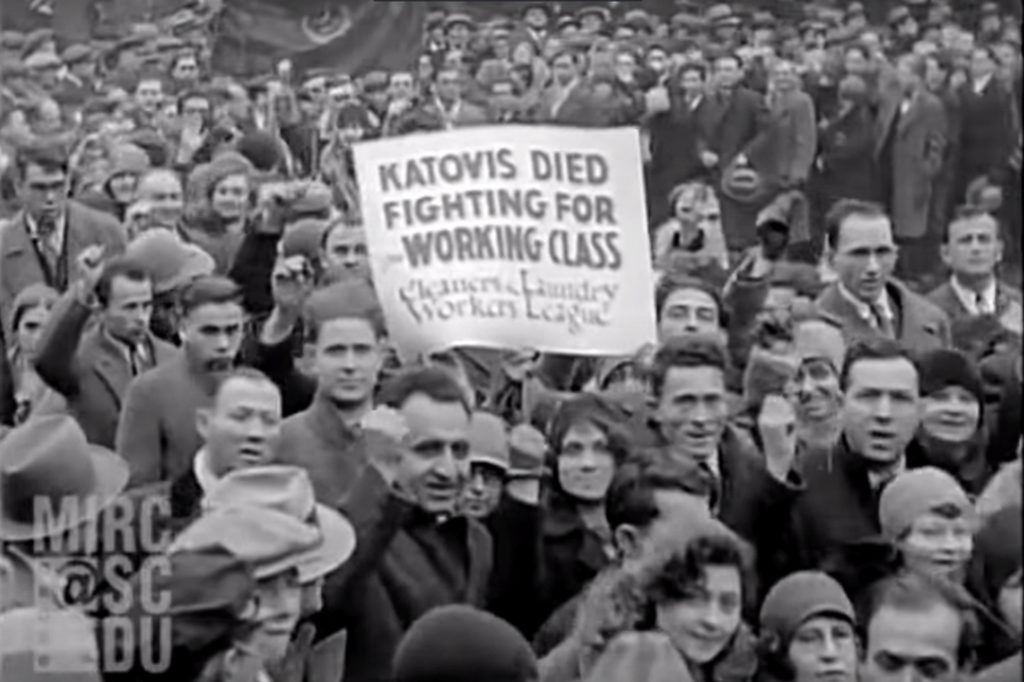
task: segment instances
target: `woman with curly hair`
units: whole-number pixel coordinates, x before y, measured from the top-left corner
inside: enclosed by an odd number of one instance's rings
[[[740,617],[744,603],[754,595],[750,550],[743,541],[716,520],[694,521],[694,526],[664,540],[666,544],[643,562],[624,565],[621,570],[603,574],[585,594],[572,636],[541,662],[541,681],[581,680],[591,682],[677,680],[681,682],[751,682],[757,671],[756,639]]]

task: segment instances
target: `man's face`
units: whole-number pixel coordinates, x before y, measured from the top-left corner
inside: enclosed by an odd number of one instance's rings
[[[860,50],[852,49],[846,52],[844,56],[844,68],[847,74],[852,75],[862,75],[868,71],[868,61],[864,56]]]
[[[390,96],[394,99],[410,101],[415,95],[415,91],[413,75],[407,72],[398,72],[391,76],[389,88],[390,90]]]
[[[720,86],[728,89],[736,86],[742,77],[742,73],[739,65],[736,59],[730,57],[717,60],[715,64],[715,72],[716,78]]]
[[[155,172],[148,175],[139,183],[136,199],[144,202],[148,205],[150,220],[153,225],[171,228],[177,227],[183,215],[184,209],[184,200],[181,183],[177,176],[170,172]]]
[[[576,68],[571,56],[567,55],[562,55],[555,60],[552,66],[554,77],[557,83],[564,85],[572,81],[576,74]]]
[[[912,91],[919,86],[921,80],[914,66],[916,59],[911,56],[904,56],[897,61],[897,78],[902,89],[906,92]]]
[[[976,79],[981,79],[990,75],[995,72],[996,65],[987,49],[974,49],[971,54],[970,65],[971,74]]]
[[[647,55],[645,61],[647,68],[656,74],[660,75],[665,73],[669,63],[668,56],[663,50],[650,50]]]
[[[185,57],[178,60],[174,66],[171,75],[176,80],[190,82],[197,80],[199,76],[199,69],[197,60],[193,57]]]
[[[851,215],[840,225],[838,241],[833,259],[833,266],[841,282],[850,293],[866,302],[875,302],[883,292],[896,264],[897,248],[893,240],[890,220],[885,216],[874,217]]]
[[[680,529],[690,527],[697,519],[704,520],[711,518],[710,499],[674,488],[655,489],[654,498],[659,512],[646,528],[631,528],[626,534],[617,529],[616,536],[617,545],[625,561],[642,563],[664,548],[666,540],[679,533]]]
[[[682,288],[668,294],[662,307],[658,330],[662,344],[670,339],[693,334],[703,334],[716,335],[720,332],[719,321],[719,310],[716,302],[710,294],[699,289],[689,288]]]
[[[186,119],[195,118],[206,120],[211,115],[211,105],[209,100],[204,97],[189,97],[182,102],[181,116]]]
[[[703,92],[704,86],[704,81],[700,73],[692,69],[684,72],[681,77],[681,85],[684,91],[688,95],[695,95]]]
[[[925,84],[929,91],[936,92],[940,90],[945,85],[948,74],[936,57],[929,57],[926,59]]]
[[[531,28],[535,30],[539,30],[543,29],[547,26],[548,20],[546,12],[542,9],[538,7],[532,7],[527,10],[524,16],[524,23]]]
[[[941,253],[944,262],[954,274],[976,279],[994,276],[996,267],[1001,260],[1003,248],[998,226],[994,219],[987,216],[979,216],[968,220],[956,221],[950,225],[947,243],[942,246]]]
[[[274,446],[279,439],[282,416],[281,394],[275,385],[267,381],[241,377],[235,377],[225,382],[219,390],[214,405],[207,410],[199,410],[197,414],[198,430],[205,444],[215,475],[221,476],[238,469],[268,464],[272,459]]]
[[[136,90],[136,101],[139,107],[144,111],[151,113],[155,112],[159,107],[163,98],[162,84],[157,80],[147,80],[140,83]]]
[[[920,418],[920,404],[917,370],[909,360],[902,358],[866,359],[858,361],[850,368],[844,400],[843,418],[844,434],[853,451],[872,463],[879,465],[891,464],[901,456],[916,432]]]
[[[322,253],[322,265],[326,271],[369,273],[369,267],[365,232],[362,228],[342,226],[331,230],[326,239]]]
[[[672,367],[667,371],[658,401],[657,414],[662,435],[671,444],[673,452],[681,452],[685,457],[700,461],[713,457],[718,449],[728,416],[724,375],[720,368],[709,367]]]
[[[464,45],[468,43],[470,36],[470,27],[462,23],[456,23],[448,28],[446,35],[449,41],[453,45]]]
[[[438,74],[436,84],[437,94],[440,99],[444,101],[454,101],[460,96],[460,78],[458,72],[452,69],[447,69]]]
[[[409,397],[399,410],[408,428],[406,444],[408,451],[402,462],[407,474],[403,478],[411,482],[411,493],[421,509],[433,514],[452,513],[456,511],[462,488],[469,475],[469,435],[470,416],[460,402],[438,402],[420,392]]]
[[[189,312],[182,321],[182,338],[184,346],[192,359],[205,371],[215,376],[223,376],[231,371],[242,341],[244,318],[242,305],[232,302],[203,304]]]
[[[23,200],[25,210],[36,219],[50,219],[55,220],[63,213],[66,203],[68,190],[66,173],[59,169],[47,169],[35,164],[29,164],[25,169],[25,174],[23,184]]]
[[[340,406],[351,407],[363,405],[372,399],[384,358],[383,347],[369,320],[354,318],[341,318],[327,321],[322,324],[316,341],[313,365],[321,393]]]
[[[113,277],[110,288],[110,297],[104,312],[104,321],[109,333],[117,339],[136,345],[143,340],[148,330],[153,308],[152,284],[147,280],[140,281],[124,277]]]
[[[909,610],[884,606],[873,615],[867,626],[867,645],[861,672],[864,682],[905,682],[909,680],[924,682],[953,682],[959,678],[958,648],[962,625],[960,616],[949,606],[937,604],[925,610]]]

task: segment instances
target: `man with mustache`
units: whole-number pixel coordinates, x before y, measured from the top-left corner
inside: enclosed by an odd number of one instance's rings
[[[906,449],[914,437],[920,422],[921,402],[917,366],[894,340],[876,339],[855,344],[848,352],[840,375],[843,403],[841,414],[842,432],[838,443],[832,449],[811,453],[803,463],[802,471],[807,486],[794,507],[793,520],[794,561],[802,568],[820,568],[844,557],[846,550],[879,536],[881,531],[878,510],[882,490],[898,474],[907,468]]]
[[[196,422],[196,410],[211,407],[219,384],[232,372],[243,338],[244,314],[239,287],[229,279],[207,275],[196,280],[182,291],[179,301],[182,351],[175,359],[141,375],[128,386],[116,438],[117,450],[131,465],[130,486],[176,479],[188,470],[202,442]]]

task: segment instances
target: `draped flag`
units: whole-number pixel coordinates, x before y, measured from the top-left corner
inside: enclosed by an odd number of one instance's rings
[[[369,0],[227,0],[220,19],[214,64],[219,71],[236,74],[255,74],[272,70],[273,64],[288,57],[300,68],[329,67],[352,73],[361,73],[375,69],[411,68],[421,48],[426,2],[379,2]]]

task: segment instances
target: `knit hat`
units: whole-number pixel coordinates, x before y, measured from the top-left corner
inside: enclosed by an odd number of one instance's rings
[[[304,218],[286,227],[280,243],[281,253],[285,258],[297,255],[305,256],[311,263],[318,260],[321,241],[329,221],[312,218]]]
[[[795,352],[802,362],[811,359],[825,359],[829,361],[837,372],[842,368],[846,352],[846,344],[841,327],[826,320],[813,317],[794,322],[793,331]]]
[[[278,166],[282,158],[282,154],[279,142],[270,134],[264,131],[258,130],[248,133],[240,139],[237,145],[238,152],[249,161],[256,170],[263,171],[270,171]]]
[[[956,480],[948,473],[935,467],[923,467],[901,473],[885,487],[879,501],[879,517],[882,533],[888,541],[897,541],[909,530],[916,519],[936,508],[946,505],[954,505],[962,510],[965,515],[972,515],[973,508],[967,494]]]
[[[469,463],[484,463],[497,467],[504,472],[508,472],[510,457],[508,435],[504,423],[501,418],[488,412],[475,411],[471,419],[469,437]]]
[[[817,571],[800,571],[787,576],[774,585],[767,595],[762,606],[759,620],[762,633],[769,633],[777,638],[786,647],[799,627],[812,617],[825,615],[838,616],[854,624],[856,619],[852,603],[839,583],[827,574]]]
[[[969,391],[977,400],[979,404],[984,405],[984,398],[980,374],[974,363],[965,355],[958,351],[946,349],[937,349],[922,353],[917,359],[917,365],[921,395],[928,396],[950,386],[959,386]]]
[[[751,409],[760,407],[766,397],[770,395],[782,395],[788,382],[792,380],[799,366],[799,361],[795,355],[774,352],[755,345],[751,350],[743,377],[743,396],[745,405]]]
[[[11,307],[10,326],[11,331],[16,330],[23,315],[29,310],[41,306],[52,308],[59,296],[58,292],[52,288],[42,283],[34,283],[21,290],[16,297]]]
[[[585,678],[585,682],[623,682],[627,680],[635,680],[639,682],[690,682],[692,677],[684,661],[667,636],[656,632],[637,632],[631,631],[616,636],[605,648]]]
[[[235,152],[225,152],[214,159],[205,171],[205,184],[202,194],[202,199],[208,199],[218,183],[228,177],[236,175],[244,175],[249,177],[254,173],[254,168],[247,158]]]
[[[450,605],[434,609],[413,623],[400,642],[393,661],[393,682],[531,682],[538,676],[536,659],[528,643],[514,627],[493,615],[466,605]]]
[[[211,256],[195,245],[187,244],[171,231],[163,228],[155,228],[143,232],[130,243],[126,250],[126,256],[148,272],[153,282],[154,294],[160,294],[170,292],[199,276],[212,274],[216,266]]]

